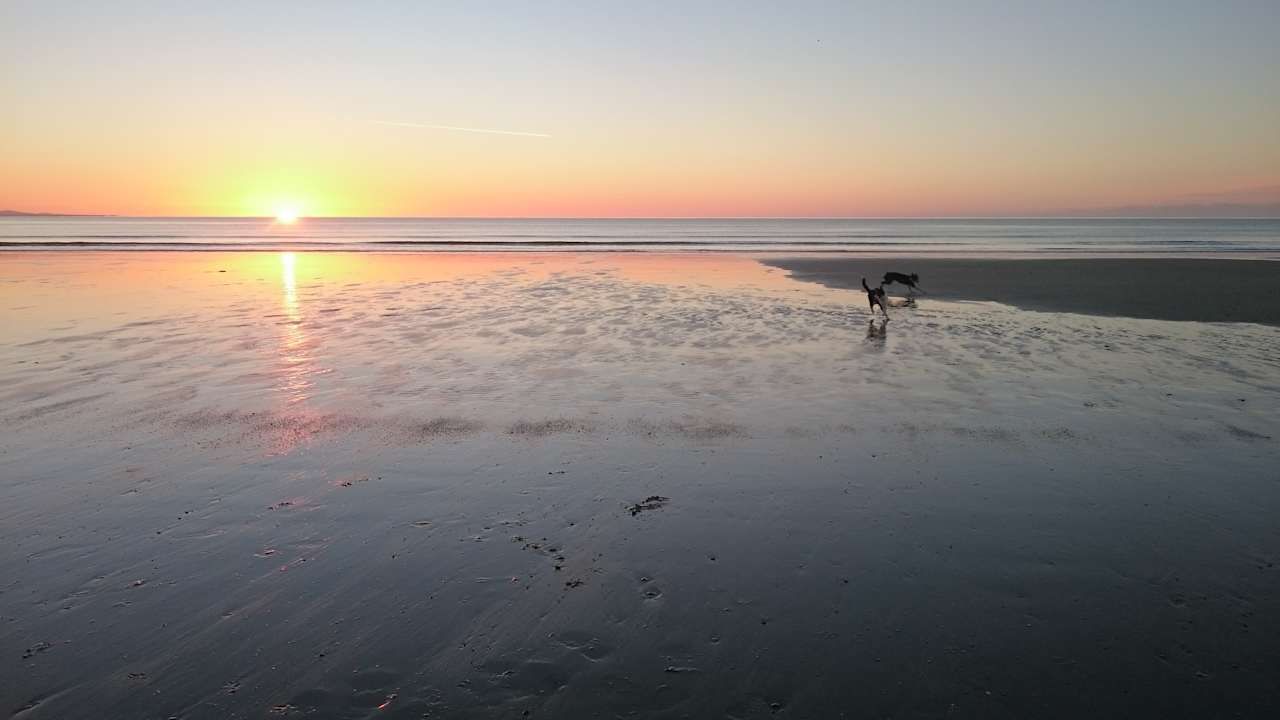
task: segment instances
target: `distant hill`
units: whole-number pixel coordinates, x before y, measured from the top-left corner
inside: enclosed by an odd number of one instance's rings
[[[1217,203],[1151,205],[1076,209],[1063,214],[1068,217],[1105,218],[1167,218],[1171,219],[1200,218],[1226,219],[1237,218],[1280,218],[1280,203],[1271,204]]]
[[[12,210],[0,210],[0,217],[114,217],[110,215],[63,213],[28,212]]]
[[[1166,203],[1080,209],[1069,210],[1066,215],[1080,217],[1129,218],[1139,217],[1156,218],[1280,218],[1280,186],[1264,186],[1224,192],[1206,193],[1185,196]]]

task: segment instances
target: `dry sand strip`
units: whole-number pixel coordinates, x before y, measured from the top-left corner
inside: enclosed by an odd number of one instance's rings
[[[920,285],[932,298],[999,302],[1025,309],[1168,320],[1212,322],[1246,322],[1280,326],[1280,261],[1249,259],[1178,259],[1156,258],[1132,259],[933,259],[763,258],[764,264],[788,270],[795,279],[818,282],[831,287],[860,289],[861,277],[875,285],[887,271],[920,274]],[[905,291],[905,287],[894,285],[889,289]]]

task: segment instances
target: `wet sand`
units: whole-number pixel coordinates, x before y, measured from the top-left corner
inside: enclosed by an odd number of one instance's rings
[[[1280,329],[1266,325],[1183,322],[1021,311],[1006,304],[925,297],[886,326],[869,322],[861,292],[796,280],[749,257],[54,252],[0,256],[0,667],[0,711],[13,718],[830,717],[1266,717],[1280,702],[1274,679],[1280,662]]]
[[[1280,262],[1254,259],[1158,258],[1136,259],[914,259],[781,258],[765,260],[768,264],[791,271],[795,277],[842,288],[859,288],[863,276],[874,286],[888,270],[921,275],[920,285],[932,298],[999,302],[1025,309],[1153,319],[1207,322],[1246,322],[1280,325]],[[888,287],[891,293],[905,293],[907,288],[896,284]]]

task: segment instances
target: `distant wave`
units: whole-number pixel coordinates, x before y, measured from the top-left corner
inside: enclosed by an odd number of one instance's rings
[[[227,240],[261,241],[265,244],[341,244],[364,245],[372,244],[519,245],[641,244],[646,245],[769,244],[783,245],[899,244],[925,245],[934,244],[968,244],[979,238],[991,241],[1010,240],[1062,241],[1062,235],[1034,234],[1011,234],[941,238],[906,234],[810,235],[787,234],[784,238],[773,235],[712,235],[687,237],[680,239],[662,237],[646,238],[600,235],[557,235],[557,239],[548,239],[546,235],[496,235],[474,236],[409,235],[356,237],[332,235],[302,236],[287,239],[271,235],[217,235],[201,236],[186,234],[102,234],[28,235],[16,240],[0,240],[0,244],[51,245],[93,244],[136,244],[140,241],[171,241],[165,244],[214,244],[245,245],[254,243],[231,243]],[[1144,242],[1169,245],[1188,244],[1219,244],[1227,241],[1210,239],[1142,238]],[[1139,238],[1112,236],[1103,238],[1070,238],[1075,244],[1107,244],[1121,240],[1132,241]]]
[[[166,241],[166,236],[142,236],[126,241],[120,239],[128,236],[108,236],[103,239],[0,241],[0,245],[32,247],[87,246],[137,247],[147,245],[207,247],[212,246],[239,248],[262,246],[278,247],[347,246],[505,246],[544,247],[589,246],[715,246],[719,245],[745,246],[827,245],[832,246],[863,245],[903,245],[922,246],[959,244],[960,241],[925,240],[906,242],[858,242],[854,240],[819,240],[807,241],[785,240],[765,240],[750,242],[717,241],[713,239],[702,240],[496,240],[481,238],[467,240],[461,239],[400,239],[354,240],[346,239],[327,241],[323,239],[267,241],[264,237],[262,242],[222,242],[223,239],[249,239],[222,235],[217,239],[190,241],[180,239],[190,236],[175,236],[174,241]],[[97,236],[76,236],[91,239]]]
[[[518,242],[552,242],[570,244],[576,241],[670,243],[712,242],[716,241],[761,240],[780,243],[818,241],[843,242],[872,239],[903,239],[928,237],[917,234],[803,234],[787,233],[783,236],[768,233],[748,234],[708,234],[682,233],[670,236],[639,237],[634,235],[613,235],[554,233],[555,239],[548,239],[548,233],[522,234],[451,235],[429,234],[363,235],[355,237],[348,235],[292,235],[288,236],[255,234],[219,234],[213,235],[171,234],[23,234],[24,239],[120,240],[182,240],[204,237],[212,241],[225,240],[256,240],[286,242],[322,241],[330,239],[342,242],[360,243],[377,242],[426,242],[489,243],[513,241]],[[1000,238],[1031,239],[1049,237],[1041,234],[1013,235],[999,235]]]
[[[643,242],[603,243],[566,242],[434,242],[328,243],[108,242],[12,242],[0,241],[0,253],[27,250],[66,251],[80,250],[154,252],[217,252],[221,251],[262,252],[293,250],[316,252],[436,251],[464,253],[491,250],[512,251],[645,252],[673,251],[706,253],[751,252],[759,253],[882,254],[888,252],[905,255],[966,256],[1043,256],[1047,254],[1090,256],[1125,255],[1186,255],[1190,254],[1280,256],[1280,245],[1269,246],[1210,243],[1099,244],[1095,243],[1026,245],[920,242],[870,243],[766,243],[744,244],[688,242],[647,243]]]
[[[256,235],[219,235],[196,240],[190,235],[50,235],[11,240],[0,239],[0,245],[33,247],[82,246],[117,246],[134,247],[142,245],[251,247],[260,245],[273,247],[329,245],[336,246],[400,245],[413,246],[541,246],[554,247],[577,246],[787,246],[793,245],[850,246],[864,245],[871,246],[899,245],[920,246],[973,245],[975,239],[996,243],[1003,240],[1034,240],[1061,242],[1066,238],[1043,235],[1006,235],[982,238],[924,238],[910,235],[863,235],[843,237],[821,236],[789,236],[785,238],[730,235],[680,239],[654,238],[624,238],[604,236],[571,236],[567,239],[547,239],[543,236],[503,235],[472,237],[405,236],[368,239],[328,236],[287,239]],[[1070,238],[1071,246],[1113,245],[1120,242],[1157,246],[1228,246],[1245,243],[1205,239],[1125,238],[1110,237],[1106,238]],[[227,242],[244,239],[252,242]]]

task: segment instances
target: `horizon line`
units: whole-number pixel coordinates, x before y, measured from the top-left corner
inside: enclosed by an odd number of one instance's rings
[[[316,220],[540,220],[553,221],[576,220],[772,220],[1031,220],[1280,220],[1280,214],[1251,216],[1109,215],[1067,215],[1039,214],[1025,215],[967,214],[961,215],[687,215],[538,216],[500,215],[300,215],[297,221]],[[71,213],[0,210],[0,218],[103,218],[165,220],[275,220],[275,215],[159,215],[104,213]]]

